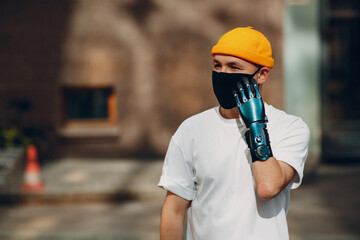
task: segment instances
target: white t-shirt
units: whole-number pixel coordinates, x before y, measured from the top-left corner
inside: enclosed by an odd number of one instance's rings
[[[187,228],[186,232],[187,240],[237,240],[241,239],[252,240],[278,240],[289,239],[286,217],[289,205],[289,192],[291,188],[296,188],[301,184],[309,137],[309,130],[305,123],[299,118],[285,113],[265,103],[265,111],[269,121],[267,125],[273,156],[278,160],[285,162],[293,167],[297,173],[292,182],[272,200],[262,200],[257,195],[251,168],[252,163],[250,153],[244,135],[246,129],[241,119],[224,119],[219,112],[219,107],[213,108],[191,117],[182,123],[170,141],[164,164],[159,186],[183,198],[192,201],[187,214]]]

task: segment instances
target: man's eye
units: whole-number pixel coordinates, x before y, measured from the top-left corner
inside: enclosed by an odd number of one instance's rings
[[[240,68],[235,66],[231,66],[232,69],[236,70],[240,70]]]
[[[214,68],[220,68],[222,66],[220,64],[216,64],[215,63]]]

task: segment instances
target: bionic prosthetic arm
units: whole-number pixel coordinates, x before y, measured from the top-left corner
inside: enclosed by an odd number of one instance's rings
[[[243,83],[237,82],[237,89],[232,91],[235,99],[241,116],[248,130],[245,135],[247,143],[250,149],[253,163],[258,160],[264,161],[273,156],[271,150],[268,132],[266,127],[267,119],[265,112],[264,106],[261,95],[259,91],[258,86],[255,79],[251,78],[250,83],[248,77],[242,77]]]

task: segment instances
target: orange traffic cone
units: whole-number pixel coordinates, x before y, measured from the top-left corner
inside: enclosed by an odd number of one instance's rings
[[[22,188],[22,192],[27,193],[41,193],[43,190],[44,186],[41,180],[40,167],[38,161],[38,153],[36,147],[33,145],[29,145],[27,149],[26,155],[27,161],[24,177],[24,180]]]

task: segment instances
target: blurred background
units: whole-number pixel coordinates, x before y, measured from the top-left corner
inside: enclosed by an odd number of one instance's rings
[[[360,239],[358,224],[360,214],[360,178],[360,82],[357,75],[360,51],[360,2],[356,0],[306,0],[208,1],[132,0],[68,0],[56,1],[34,0],[1,0],[0,5],[0,190],[1,199],[0,236],[4,239],[157,239],[159,217],[164,194],[156,185],[161,173],[162,160],[171,137],[181,122],[192,115],[217,105],[211,83],[212,60],[210,54],[211,48],[224,33],[238,26],[251,26],[263,33],[272,43],[275,66],[263,91],[265,102],[300,117],[310,126],[311,134],[304,186],[295,191],[289,216],[289,226],[293,239]],[[35,188],[29,192],[24,190],[26,175],[29,166],[28,145],[36,147],[36,161],[40,168],[35,171]]]

